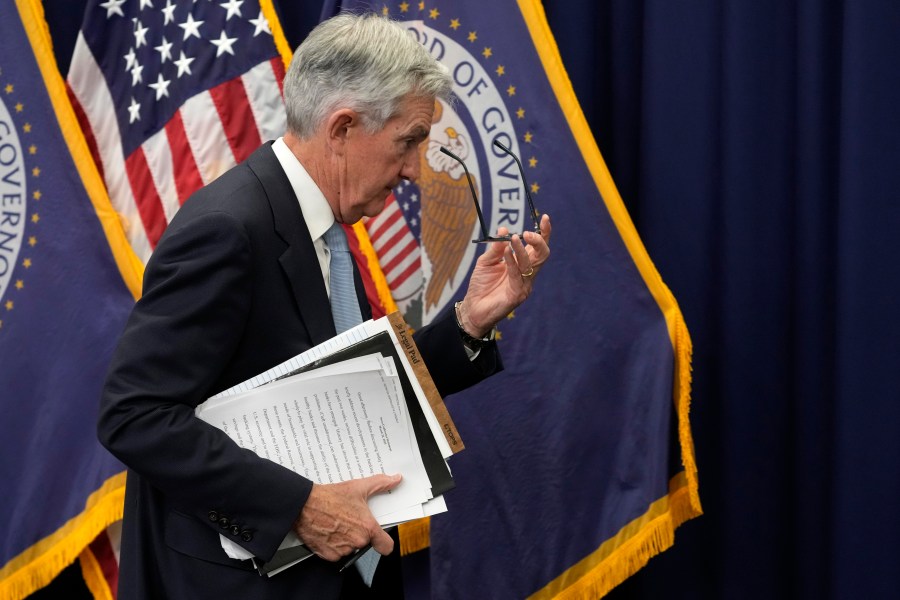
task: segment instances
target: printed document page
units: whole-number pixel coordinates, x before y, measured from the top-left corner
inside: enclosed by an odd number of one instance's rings
[[[340,364],[325,368],[332,374],[320,377],[313,371],[272,383],[199,409],[198,416],[228,434],[237,444],[290,469],[317,483],[334,483],[381,473],[402,473],[405,479],[390,494],[379,494],[370,498],[369,504],[375,518],[421,505],[431,499],[430,484],[411,434],[403,398],[397,395],[394,377],[381,369],[382,362],[379,356],[371,363],[377,368],[349,373]]]

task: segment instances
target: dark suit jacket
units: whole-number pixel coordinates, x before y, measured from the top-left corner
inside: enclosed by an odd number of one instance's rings
[[[120,572],[119,600],[159,598],[334,598],[343,582],[334,565],[315,557],[272,578],[261,578],[245,563],[226,558],[217,536],[225,534],[263,560],[270,558],[302,509],[312,485],[307,479],[237,446],[219,430],[195,418],[193,409],[207,398],[334,336],[335,332],[321,271],[296,197],[270,146],[265,144],[248,159],[190,198],[172,221],[146,267],[143,296],[134,309],[115,353],[103,394],[98,431],[101,442],[128,467]],[[495,346],[487,347],[474,363],[468,360],[451,315],[416,333],[416,340],[440,392],[445,396],[473,384],[501,367]],[[363,294],[359,294],[364,317],[371,315]]]

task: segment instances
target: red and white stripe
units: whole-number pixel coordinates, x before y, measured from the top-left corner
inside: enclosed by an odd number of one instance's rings
[[[122,219],[128,238],[138,257],[146,262],[168,223],[188,196],[249,156],[262,142],[282,135],[285,129],[285,114],[281,91],[284,69],[280,57],[259,64],[240,76],[194,96],[185,102],[166,125],[127,157],[123,153],[118,124],[112,99],[96,61],[83,37],[79,34],[68,76],[70,95],[108,189],[113,206]]]
[[[384,210],[377,216],[368,220],[365,226],[394,299],[399,302],[413,295],[422,286],[421,253],[418,243],[408,226],[396,198],[391,194],[386,203]]]
[[[86,118],[81,124],[92,148],[97,154],[94,158],[101,170],[114,208],[121,218],[128,238],[137,256],[146,261],[151,251],[151,245],[141,223],[141,217],[124,166],[124,159],[117,120],[109,117],[113,114],[113,102],[102,74],[82,35],[78,35],[68,76],[68,82],[73,100],[77,102],[76,113]]]

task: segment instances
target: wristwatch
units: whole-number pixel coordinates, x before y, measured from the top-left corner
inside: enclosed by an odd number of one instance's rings
[[[457,326],[464,344],[470,351],[477,352],[486,344],[495,340],[497,331],[496,327],[492,328],[486,336],[482,338],[477,338],[469,334],[462,325],[460,319],[460,309],[461,301],[457,301],[454,305],[454,312]]]

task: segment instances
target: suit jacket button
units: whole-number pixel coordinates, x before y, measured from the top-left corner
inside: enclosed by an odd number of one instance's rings
[[[230,533],[235,536],[238,536],[241,532],[241,528],[237,525],[232,525],[230,529]]]
[[[252,541],[253,537],[252,532],[249,530],[243,530],[240,535],[241,539],[246,542],[248,542]]]
[[[211,522],[217,522],[219,519],[219,513],[213,510],[208,512],[208,517]]]
[[[221,516],[218,520],[219,527],[223,529],[225,529],[229,528],[230,524],[230,522],[228,518],[224,516]]]

